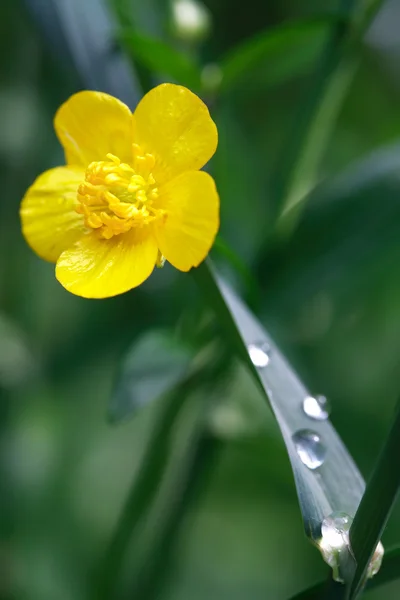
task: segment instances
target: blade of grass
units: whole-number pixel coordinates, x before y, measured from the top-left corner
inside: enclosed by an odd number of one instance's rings
[[[105,600],[112,597],[119,577],[124,557],[129,544],[134,537],[139,527],[143,523],[150,508],[158,494],[160,483],[166,471],[171,455],[170,450],[172,441],[176,435],[175,429],[177,420],[189,395],[197,391],[204,381],[213,381],[217,376],[225,362],[221,363],[218,359],[207,359],[206,364],[199,365],[196,371],[192,374],[165,398],[150,436],[139,470],[138,474],[133,482],[119,519],[94,578],[93,600]],[[197,439],[193,432],[192,439],[194,447],[188,446],[187,453],[196,456]],[[201,413],[199,418],[191,424],[193,431],[200,425]],[[188,463],[185,473],[188,480],[190,468]],[[156,544],[156,551],[159,544],[165,544],[163,539]],[[166,535],[170,536],[169,529]]]
[[[400,446],[400,402],[399,400],[392,426],[365,492],[355,516],[350,532],[350,538],[351,546],[357,562],[357,567],[351,587],[350,600],[354,600],[362,589],[366,578],[367,570],[386,525],[400,489],[400,470],[399,466]]]
[[[319,166],[338,114],[358,64],[356,51],[360,38],[381,4],[380,0],[374,0],[367,4],[361,0],[342,0],[340,13],[348,15],[347,19],[338,20],[334,25],[319,66],[315,80],[306,102],[302,103],[288,135],[288,140],[277,163],[277,168],[272,186],[276,216],[282,215],[300,203],[314,186]],[[292,226],[299,210],[295,210],[290,219],[282,222],[286,226]]]
[[[165,474],[166,484],[164,491],[160,493],[156,508],[151,515],[147,525],[152,534],[150,538],[149,551],[144,553],[140,547],[141,565],[130,592],[133,599],[139,597],[145,600],[154,600],[159,597],[169,573],[182,525],[186,515],[190,512],[193,505],[203,493],[213,472],[221,446],[219,442],[205,431],[204,410],[204,399],[208,406],[208,401],[203,392],[202,397],[195,393],[186,405],[186,409],[191,404],[197,404],[192,413],[182,426],[185,430],[186,441],[171,458],[171,467]]]
[[[344,512],[353,517],[361,499],[364,489],[364,481],[343,443],[328,420],[313,420],[303,411],[303,400],[310,395],[266,331],[236,295],[219,277],[208,260],[195,270],[195,278],[215,310],[219,324],[225,335],[248,366],[259,384],[278,422],[291,462],[306,534],[318,547],[321,539],[321,524],[326,517],[335,512]],[[316,447],[321,459],[320,464],[313,463],[313,468],[306,467],[307,461],[303,461],[304,455],[299,449],[299,433],[310,429],[322,442]],[[263,366],[256,367],[250,356],[249,349],[252,345],[268,348],[269,358]],[[350,551],[346,560],[340,567],[340,576],[348,582],[354,573],[355,567]]]
[[[332,23],[343,16],[326,16],[288,22],[273,28],[269,28],[239,44],[220,59],[220,67],[223,74],[220,91],[226,93],[246,83],[256,70],[258,86],[273,85],[284,81],[301,73],[318,58]],[[260,73],[260,65],[265,68]]]
[[[100,564],[98,571],[93,578],[94,583],[93,600],[110,599],[113,595],[121,568],[122,561],[129,543],[147,511],[157,492],[158,485],[166,466],[168,459],[168,451],[173,425],[189,391],[193,383],[193,379],[180,386],[179,392],[172,393],[165,398],[165,402],[160,412],[148,443],[146,452],[140,466],[139,472],[133,483],[114,531]]]
[[[374,590],[386,584],[400,579],[400,547],[398,548],[390,549],[386,552],[384,561],[378,575],[367,582],[366,591]],[[326,590],[327,582],[321,582],[291,597],[289,600],[321,600]]]

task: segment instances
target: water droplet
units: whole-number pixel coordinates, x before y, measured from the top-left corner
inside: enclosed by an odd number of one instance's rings
[[[372,578],[377,574],[380,569],[382,562],[384,554],[384,548],[381,542],[379,542],[376,548],[367,570],[367,578]]]
[[[305,429],[295,433],[292,438],[297,452],[303,464],[312,470],[316,469],[322,465],[326,456],[326,449],[321,440],[320,436],[316,432]]]
[[[347,582],[351,580],[355,567],[355,562],[350,548],[349,533],[353,518],[343,512],[334,512],[323,520],[321,527],[321,538],[319,545],[321,552],[325,562],[332,567],[334,581]]]
[[[321,533],[322,537],[326,543],[328,545],[332,548],[340,549],[344,544],[348,544],[348,534],[353,519],[347,514],[343,512],[332,513],[332,514],[324,519],[321,526]]]
[[[270,359],[269,353],[270,355],[270,348],[268,344],[264,342],[261,343],[251,344],[248,346],[248,350],[250,358],[254,366],[262,368],[266,367],[269,363]]]
[[[318,544],[325,562],[332,567],[334,580],[344,583],[350,582],[354,575],[356,564],[351,548],[349,533],[353,518],[346,513],[342,512],[334,512],[323,520],[321,527],[321,538]],[[377,546],[374,554],[369,564],[366,577],[371,578],[379,571],[382,561],[384,553],[384,549],[380,541]]]
[[[314,397],[312,396],[307,396],[303,401],[303,409],[306,415],[312,419],[321,421],[325,420],[329,417],[330,411],[330,406],[329,402],[325,396],[319,395]]]

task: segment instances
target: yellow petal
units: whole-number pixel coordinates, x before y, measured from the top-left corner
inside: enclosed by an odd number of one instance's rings
[[[27,242],[38,255],[48,261],[56,262],[60,254],[82,236],[85,229],[82,215],[76,214],[75,207],[77,203],[77,188],[84,178],[84,170],[80,167],[59,167],[47,171],[38,177],[26,193],[21,204],[20,214],[22,223],[22,230]]]
[[[208,173],[197,171],[199,172],[186,172],[161,187],[158,201],[160,207],[166,210],[167,216],[165,223],[157,227],[156,236],[160,251],[173,266],[182,271],[188,271],[192,266],[197,266],[204,260],[211,248],[219,228],[219,197],[212,177]]]
[[[117,295],[127,291],[139,285],[149,277],[155,266],[158,251],[155,239],[147,229],[133,229],[127,233],[115,236],[109,240],[101,239],[96,232],[83,236],[74,246],[62,253],[57,263],[56,270],[56,276],[60,283],[71,293],[88,298],[103,298]]]
[[[218,140],[217,128],[211,118],[207,107],[197,96],[184,87],[172,84],[162,84],[148,92],[139,103],[133,115],[133,141],[141,147],[144,153],[152,153],[156,161],[153,173],[158,184],[164,182],[185,171],[200,169],[212,156],[215,152]]]
[[[106,160],[107,153],[111,153],[117,156],[124,162],[131,162],[132,150],[132,136],[131,111],[126,105],[114,97],[104,93],[91,91],[82,91],[70,97],[59,109],[55,117],[54,124],[57,135],[65,151],[67,164],[77,164],[86,167],[92,161]]]

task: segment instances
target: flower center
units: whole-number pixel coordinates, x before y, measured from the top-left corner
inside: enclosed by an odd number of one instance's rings
[[[153,202],[159,196],[155,180],[151,172],[154,166],[154,157],[150,154],[143,154],[138,146],[134,145],[134,167],[122,162],[118,157],[107,153],[107,161],[96,161],[89,164],[85,174],[85,181],[79,186],[77,196],[79,203],[75,210],[84,216],[85,223],[88,228],[97,229],[103,238],[109,239],[115,235],[125,233],[134,227],[142,227],[165,217],[165,211],[154,207]]]

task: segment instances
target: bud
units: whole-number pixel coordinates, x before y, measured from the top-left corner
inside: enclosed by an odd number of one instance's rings
[[[209,11],[204,4],[196,0],[174,0],[172,4],[172,26],[173,34],[179,39],[186,42],[202,42],[208,35],[211,28],[211,16]]]

